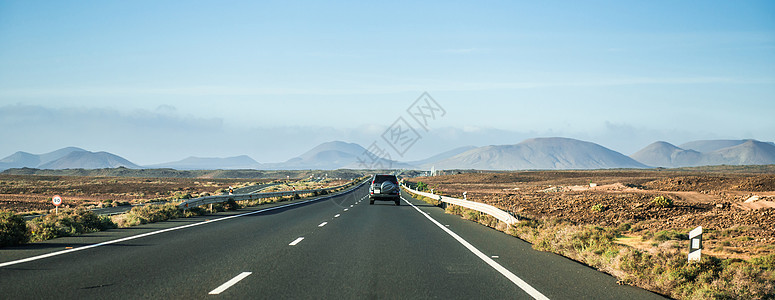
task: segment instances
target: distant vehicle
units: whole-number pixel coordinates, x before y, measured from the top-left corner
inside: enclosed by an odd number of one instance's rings
[[[395,175],[377,174],[373,176],[373,178],[369,190],[369,204],[373,205],[375,200],[379,200],[394,201],[396,206],[400,206],[400,190],[397,177]]]

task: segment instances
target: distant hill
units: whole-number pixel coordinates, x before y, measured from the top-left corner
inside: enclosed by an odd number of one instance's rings
[[[762,142],[754,140],[748,140],[743,143],[738,145],[717,150],[706,154],[706,158],[703,162],[703,165],[719,165],[723,164],[732,165],[758,165],[775,164],[775,147],[772,143]]]
[[[688,142],[680,145],[678,147],[689,150],[693,150],[704,153],[711,152],[739,145],[752,140],[750,139],[745,139],[741,140],[701,140]],[[774,146],[775,146],[775,143],[771,142],[764,142]]]
[[[696,166],[702,163],[703,155],[699,152],[692,150],[685,150],[663,141],[658,141],[650,145],[630,156],[630,157],[639,162],[649,166],[658,167],[683,167]]]
[[[47,153],[37,155],[26,152],[19,151],[11,155],[0,160],[0,170],[15,168],[35,168],[41,165],[61,158],[73,152],[82,151],[87,151],[83,149],[74,147],[67,147]]]
[[[350,169],[363,169],[363,164],[358,160],[360,159],[369,164],[369,155],[375,155],[356,143],[348,143],[340,141],[333,141],[321,144],[304,153],[299,156],[282,163],[268,163],[262,165],[262,169],[269,170],[321,170]],[[385,163],[385,167],[398,168],[411,168],[413,167],[405,163],[391,161]]]
[[[259,169],[262,165],[246,155],[232,157],[220,158],[189,157],[179,161],[143,166],[147,168],[170,168],[180,170],[206,170],[229,169]]]
[[[7,157],[0,160],[0,166],[4,167],[5,169],[10,168],[37,167],[40,163],[40,156],[29,153],[27,152],[19,151]]]
[[[631,157],[636,160],[647,165],[658,167],[688,167],[722,165],[762,165],[775,164],[775,144],[768,142],[762,142],[754,140],[710,140],[706,141],[695,141],[684,144],[693,149],[685,149],[681,147],[677,147],[665,142],[656,142],[635,153]]]
[[[567,138],[536,138],[527,140],[515,145],[487,146],[473,149],[444,160],[440,161],[435,164],[436,169],[468,169],[501,170],[557,169],[597,169],[620,168],[645,168],[646,166],[622,154],[594,143]]]
[[[106,152],[73,151],[63,157],[40,165],[38,168],[43,169],[76,169],[80,168],[85,169],[94,169],[109,168],[124,167],[137,169],[139,166],[119,156]]]
[[[421,167],[425,169],[430,169],[436,162],[444,160],[454,156],[476,148],[475,146],[464,146],[447,151],[430,157],[425,159],[416,161],[408,162],[408,164],[415,166]]]
[[[362,176],[366,173],[358,170],[331,170],[321,171],[317,170],[309,171],[304,170],[300,171],[282,170],[277,171],[273,170],[185,170],[163,169],[130,169],[122,167],[116,168],[90,169],[60,169],[56,170],[46,169],[45,170],[30,168],[16,168],[3,171],[1,175],[33,175],[56,176],[88,176],[111,177],[140,177],[163,178],[252,178],[275,179],[285,179],[289,177],[293,179],[298,179],[314,177],[318,177],[326,175],[333,178],[354,179]]]

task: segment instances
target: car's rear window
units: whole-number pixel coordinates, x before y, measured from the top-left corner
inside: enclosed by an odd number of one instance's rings
[[[389,181],[395,184],[397,184],[397,180],[396,176],[390,175],[376,175],[374,181],[374,183],[381,183],[385,181]]]

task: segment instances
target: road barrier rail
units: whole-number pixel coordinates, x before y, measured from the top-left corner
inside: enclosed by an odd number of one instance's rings
[[[415,190],[405,185],[402,187],[411,193],[441,201],[445,203],[456,205],[488,214],[507,224],[512,225],[520,221],[514,216],[496,207],[487,204],[461,199],[444,196]]]
[[[189,199],[178,204],[179,208],[183,209],[196,207],[209,204],[224,203],[231,200],[236,201],[240,201],[289,196],[298,195],[310,195],[319,194],[322,192],[329,193],[339,189],[345,188],[349,186],[360,187],[364,182],[353,181],[346,184],[333,187],[319,189],[290,191],[286,191],[263,193],[235,194],[233,195],[221,195],[207,196]]]

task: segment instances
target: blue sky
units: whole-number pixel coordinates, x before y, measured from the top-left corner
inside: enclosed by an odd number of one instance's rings
[[[404,158],[417,159],[463,145],[513,144],[535,136],[564,136],[596,142],[628,155],[658,139],[677,144],[692,140],[722,138],[775,139],[775,1],[561,1],[393,2],[389,3],[285,1],[0,1],[0,127],[0,157],[21,150],[39,154],[70,145],[113,152],[143,165],[196,156],[226,156],[246,154],[261,162],[284,161],[321,142],[339,139],[369,145],[426,90],[448,111]]]

